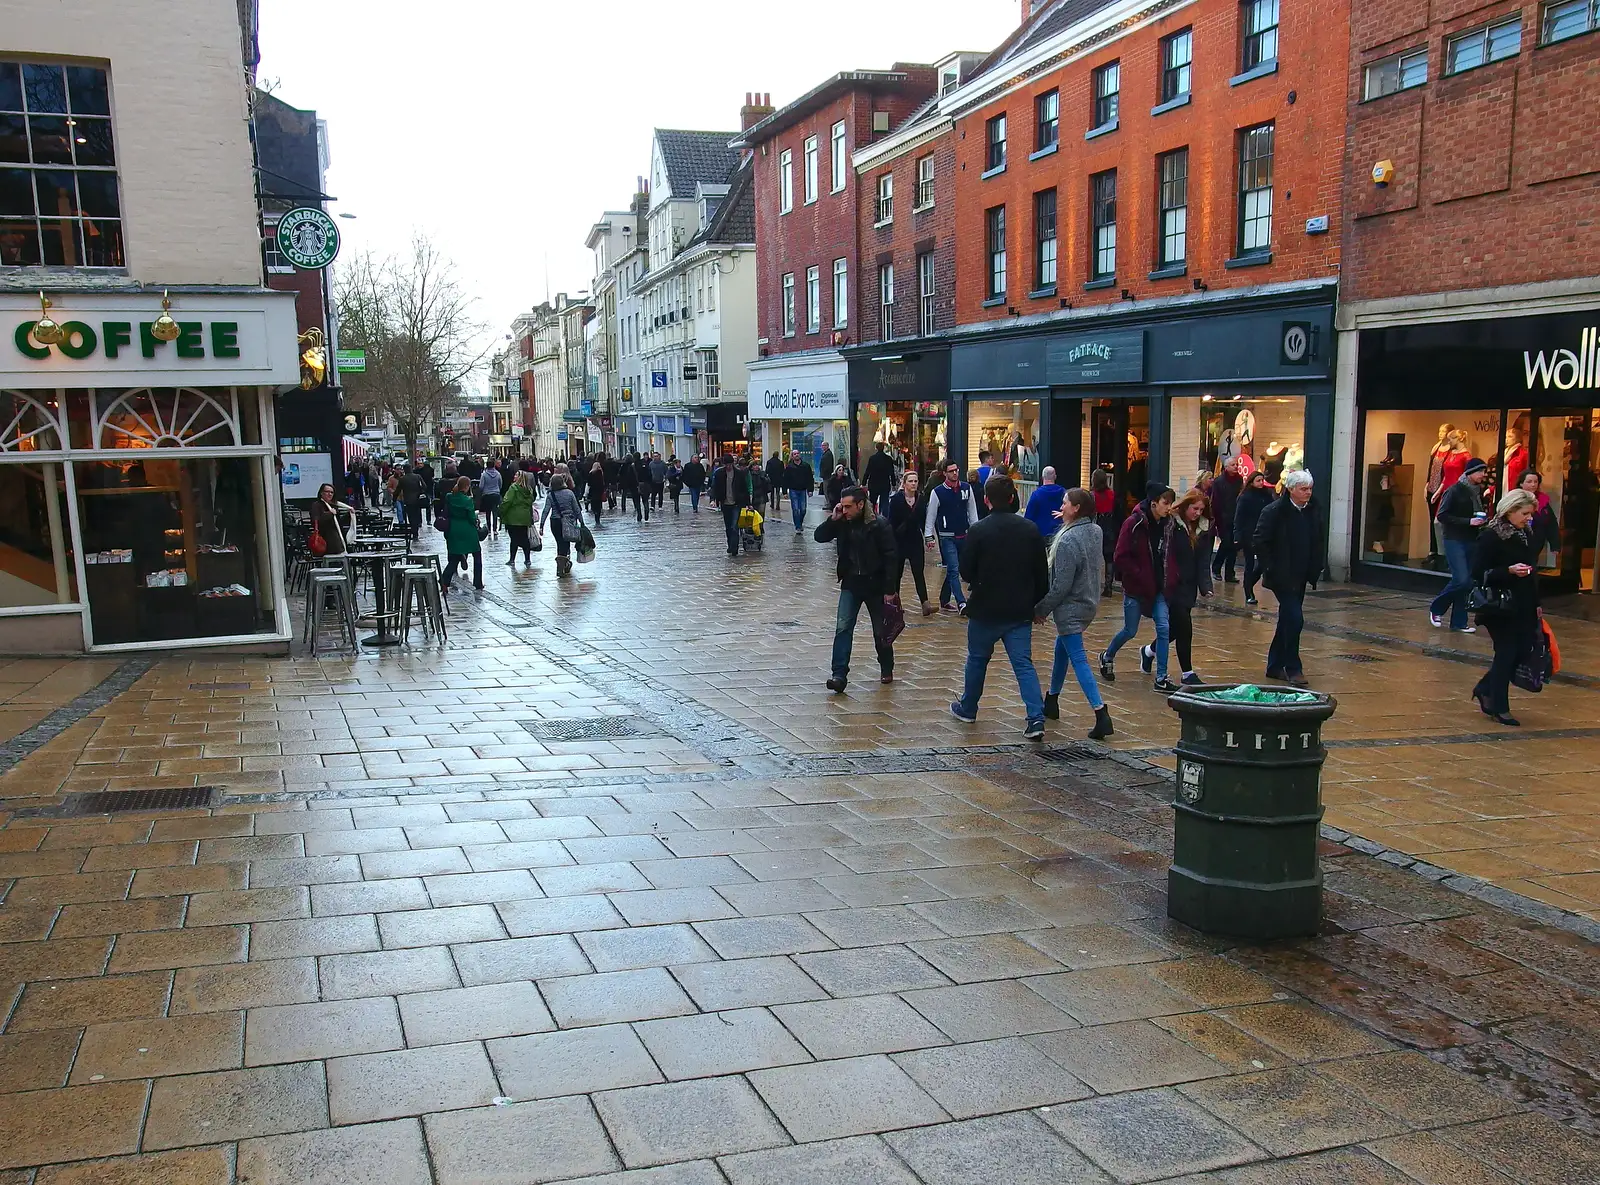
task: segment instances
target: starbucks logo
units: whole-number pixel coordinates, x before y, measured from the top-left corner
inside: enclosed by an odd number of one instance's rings
[[[321,270],[330,265],[339,254],[340,236],[336,223],[323,210],[312,208],[296,208],[285,213],[278,222],[276,236],[279,253],[293,266],[302,270]]]

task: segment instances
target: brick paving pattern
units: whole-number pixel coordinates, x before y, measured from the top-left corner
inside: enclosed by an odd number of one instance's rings
[[[605,524],[599,561],[572,581],[492,563],[489,592],[457,594],[449,645],[353,658],[165,658],[24,754],[0,778],[0,1114],[0,1185],[560,1182],[1188,1182],[1580,1185],[1600,1179],[1600,958],[1578,929],[1595,918],[1600,857],[1590,686],[1570,680],[1517,707],[1528,728],[1484,737],[1464,694],[1476,675],[1382,596],[1330,599],[1305,642],[1308,671],[1341,700],[1323,792],[1345,843],[1324,843],[1327,919],[1319,938],[1258,948],[1196,934],[1165,919],[1173,716],[1127,660],[1109,692],[1118,757],[1087,747],[1046,763],[1026,744],[1001,670],[975,727],[948,717],[962,636],[955,621],[912,622],[891,689],[866,679],[840,698],[822,691],[832,611],[831,565],[815,546],[776,531],[763,555],[728,561],[715,518]],[[1252,677],[1271,621],[1221,612],[1199,618],[1197,656],[1211,678]],[[120,663],[19,665],[13,699],[53,682],[11,725],[16,735],[103,685]],[[60,808],[81,792],[199,785],[220,789],[211,808],[80,818]],[[541,721],[625,720],[624,735],[556,741]],[[1453,887],[1452,872],[1507,890],[1512,911]],[[1597,673],[1587,626],[1571,624],[1574,673]],[[1079,740],[1088,721],[1070,710],[1047,744]]]

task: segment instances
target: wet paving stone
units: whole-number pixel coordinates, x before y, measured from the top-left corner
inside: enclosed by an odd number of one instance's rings
[[[949,1118],[945,1111],[890,1059],[880,1056],[867,1056],[753,1072],[748,1078],[794,1139],[801,1143],[859,1135],[936,1122]]]
[[[436,1172],[436,1185],[476,1185],[490,1181],[522,1181],[531,1185],[607,1172],[621,1166],[591,1105],[582,1098],[523,1103],[428,1116],[425,1125]]]
[[[994,1180],[1023,1185],[1102,1185],[1108,1178],[1094,1164],[1031,1113],[1018,1113],[926,1126],[888,1134],[884,1139],[927,1185],[967,1185],[973,1181]]]
[[[160,1079],[151,1092],[142,1146],[147,1150],[158,1150],[328,1127],[329,1121],[327,1086],[321,1061]]]
[[[12,1094],[5,1097],[5,1122],[0,1125],[0,1169],[21,1168],[64,1160],[131,1153],[138,1148],[141,1116],[148,1090],[143,1082],[104,1083]]]
[[[238,1147],[238,1180],[249,1185],[433,1185],[420,1125],[412,1119],[245,1140]]]
[[[1290,1068],[1255,1074],[1232,1076],[1179,1086],[1182,1093],[1276,1156],[1290,1156],[1396,1134],[1407,1129],[1407,1125],[1350,1096],[1348,1092],[1301,1069]]]
[[[1120,1182],[1143,1182],[1189,1173],[1200,1173],[1265,1158],[1266,1153],[1174,1090],[1146,1090],[1083,1101],[1052,1108],[1040,1118]]]
[[[908,1051],[890,1057],[955,1119],[1041,1107],[1086,1097],[1092,1090],[1051,1058],[1018,1037]]]
[[[919,1185],[918,1179],[875,1137],[854,1137],[736,1155],[721,1159],[721,1168],[733,1185],[789,1185],[797,1181],[826,1181],[852,1185]],[[723,1185],[713,1169],[702,1185]]]
[[[1439,1051],[1435,1054],[1442,1063],[1476,1081],[1486,1089],[1516,1103],[1537,1107],[1540,1111],[1589,1136],[1600,1137],[1600,1086],[1593,1077],[1546,1056],[1507,1041],[1486,1040],[1480,1043]]]
[[[634,1168],[715,1157],[791,1143],[788,1136],[744,1077],[723,1077],[602,1092],[593,1099],[600,1116],[626,1167]]]

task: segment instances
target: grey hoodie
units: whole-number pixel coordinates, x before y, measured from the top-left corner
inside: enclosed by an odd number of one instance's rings
[[[1095,618],[1101,595],[1104,559],[1102,530],[1089,515],[1077,519],[1058,532],[1050,548],[1050,590],[1034,609],[1036,618],[1052,614],[1059,634],[1083,633]]]

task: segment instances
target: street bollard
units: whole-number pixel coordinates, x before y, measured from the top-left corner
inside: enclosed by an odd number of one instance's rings
[[[1320,773],[1326,755],[1319,729],[1337,708],[1333,696],[1284,688],[1239,685],[1180,691],[1167,700],[1181,720],[1176,769],[1174,858],[1169,873],[1169,916],[1200,931],[1256,940],[1315,935],[1320,923],[1322,876],[1317,848],[1321,818]]]

